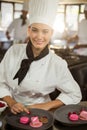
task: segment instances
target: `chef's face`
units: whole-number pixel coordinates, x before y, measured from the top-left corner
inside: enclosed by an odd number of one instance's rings
[[[31,25],[28,30],[30,39],[34,48],[36,49],[43,50],[48,43],[49,45],[49,42],[53,33],[53,32],[52,28],[45,24],[37,23],[35,23]]]

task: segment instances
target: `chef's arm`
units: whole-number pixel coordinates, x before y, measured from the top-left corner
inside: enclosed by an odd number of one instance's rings
[[[6,96],[1,99],[6,102],[8,105],[12,113],[16,114],[24,111],[27,113],[29,113],[29,111],[22,103],[16,102],[13,98],[9,96]]]
[[[6,96],[1,99],[6,102],[10,108],[15,104],[18,103],[10,96]]]
[[[69,37],[67,39],[67,43],[75,42],[78,43],[79,38],[77,34],[73,35],[75,36]]]
[[[76,44],[73,49],[85,48],[87,48],[87,44]]]
[[[64,105],[65,104],[61,101],[57,99],[58,100],[48,101],[50,102],[36,104],[27,106],[27,108],[35,108],[47,110],[55,109],[59,107]]]
[[[8,31],[6,31],[6,36],[9,41],[11,38],[11,37]]]

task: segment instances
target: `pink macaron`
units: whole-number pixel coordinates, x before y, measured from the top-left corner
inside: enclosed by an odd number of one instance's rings
[[[74,113],[70,114],[69,119],[72,121],[76,121],[80,118],[79,117],[77,114],[72,114]]]
[[[23,117],[20,117],[20,123],[25,124],[27,124],[29,121],[29,117],[25,116],[21,116]]]

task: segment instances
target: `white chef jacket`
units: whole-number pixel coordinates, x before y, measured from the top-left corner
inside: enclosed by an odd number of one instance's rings
[[[12,34],[13,32],[13,38],[15,41],[16,42],[23,42],[23,44],[27,36],[27,32],[29,24],[29,20],[27,18],[26,20],[26,24],[22,26],[22,19],[20,18],[15,19],[12,23],[11,23],[7,29],[8,32]]]
[[[38,103],[42,103],[50,101],[49,93],[50,93],[56,89],[54,88],[56,88],[61,91],[60,95],[56,98],[60,100],[65,104],[74,104],[79,103],[79,102],[81,99],[81,93],[80,88],[73,78],[68,68],[67,69],[67,65],[66,61],[61,58],[55,54],[50,51],[48,55],[41,59],[36,61],[33,61],[30,66],[30,68],[22,82],[18,86],[18,79],[13,80],[13,78],[18,70],[19,70],[22,59],[23,59],[27,58],[26,53],[26,44],[15,44],[9,48],[0,64],[0,98],[1,98],[8,95],[12,96],[15,100],[24,104],[25,105],[29,105]]]

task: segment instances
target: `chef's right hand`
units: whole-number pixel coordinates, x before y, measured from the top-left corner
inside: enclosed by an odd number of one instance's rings
[[[20,113],[24,111],[24,112],[29,113],[29,109],[24,106],[24,105],[20,103],[16,103],[14,104],[9,108],[11,108],[11,112],[14,114]]]

